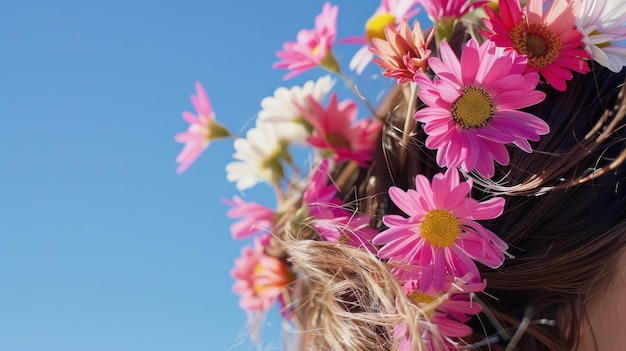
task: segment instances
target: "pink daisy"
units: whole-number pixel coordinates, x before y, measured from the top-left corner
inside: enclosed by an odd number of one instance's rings
[[[338,217],[323,219],[313,219],[311,225],[324,241],[334,242],[347,245],[358,248],[363,248],[373,253],[377,251],[371,241],[378,232],[378,231],[370,227],[371,217],[363,214],[354,214],[344,209],[345,215]]]
[[[398,25],[405,19],[415,16],[420,11],[416,8],[417,0],[382,0],[379,6],[365,24],[365,32],[364,36],[360,36],[348,37],[341,40],[341,43],[346,43],[363,45],[355,54],[349,64],[349,68],[360,74],[374,57],[370,50],[374,38],[385,39],[384,29],[389,26],[394,27]]]
[[[230,218],[240,218],[240,220],[232,224],[230,228],[231,234],[234,239],[245,239],[257,233],[270,230],[274,222],[275,214],[271,209],[255,202],[247,202],[237,196],[233,196],[232,200],[225,199],[224,202],[233,207],[227,211],[227,216]]]
[[[311,30],[303,29],[298,32],[296,42],[287,42],[283,44],[283,50],[276,53],[280,61],[274,64],[274,68],[287,69],[291,71],[283,78],[289,79],[303,72],[316,67],[322,67],[332,72],[340,72],[339,66],[332,53],[332,46],[336,37],[337,32],[336,23],[338,11],[338,7],[326,2],[323,6],[322,12],[315,18],[315,28]]]
[[[428,135],[425,143],[428,148],[437,149],[437,161],[441,167],[461,167],[466,173],[474,169],[486,177],[492,177],[495,172],[494,161],[505,166],[509,161],[509,155],[505,145],[511,143],[527,152],[533,152],[528,140],[538,141],[540,136],[549,133],[549,126],[541,119],[529,113],[517,110],[540,102],[546,97],[543,92],[535,90],[539,78],[537,72],[523,73],[526,66],[526,58],[511,51],[497,50],[493,42],[487,41],[479,46],[473,38],[466,44],[459,61],[446,41],[441,43],[441,58],[432,57],[428,60],[430,67],[439,78],[433,81],[421,74],[414,78],[420,88],[419,97],[428,106],[416,112],[415,119],[424,124],[424,130]]]
[[[362,247],[372,252],[376,251],[370,240],[379,232],[369,226],[372,217],[367,215],[354,213],[346,209],[342,200],[337,197],[337,188],[333,183],[328,181],[328,174],[331,167],[330,160],[324,159],[313,173],[310,181],[307,186],[303,195],[303,201],[308,211],[308,216],[312,217],[310,225],[314,228],[323,240],[345,244],[355,247]]]
[[[486,281],[466,284],[458,281],[453,284],[448,280],[442,291],[430,289],[426,292],[420,292],[416,281],[408,281],[403,286],[406,293],[416,305],[426,312],[430,322],[436,326],[437,336],[430,330],[424,330],[421,336],[428,346],[429,351],[441,350],[443,349],[453,351],[458,350],[455,338],[469,336],[473,329],[466,325],[473,315],[476,315],[482,311],[482,307],[471,300],[470,294],[483,291],[486,286]],[[399,350],[410,350],[410,339],[406,329],[406,324],[401,324],[394,332],[396,337],[403,337]]]
[[[188,111],[184,111],[182,115],[184,120],[190,124],[187,131],[176,134],[175,138],[176,142],[185,143],[183,149],[177,157],[176,162],[181,163],[177,169],[177,173],[182,173],[191,165],[208,146],[211,140],[230,136],[228,130],[216,122],[214,113],[211,104],[205,91],[200,83],[196,81],[196,86],[197,95],[192,95],[191,100],[198,114],[196,115]]]
[[[485,9],[488,15],[484,22],[488,30],[481,32],[498,46],[513,49],[519,54],[528,56],[528,66],[525,72],[539,72],[547,82],[559,91],[566,91],[566,81],[573,78],[572,71],[583,73],[590,71],[586,59],[590,58],[589,54],[583,49],[582,34],[577,31],[575,22],[576,16],[573,3],[567,0],[554,0],[544,12],[542,0],[528,0],[523,11],[518,0],[499,0],[499,14],[487,7]]]
[[[338,101],[337,93],[332,93],[327,110],[316,100],[309,98],[309,109],[300,108],[303,118],[314,128],[311,136],[307,138],[307,142],[314,147],[322,150],[324,156],[333,156],[336,161],[351,160],[358,162],[362,166],[367,166],[373,155],[376,139],[381,128],[381,123],[373,119],[363,119],[353,124],[357,116],[357,103],[351,100]]]
[[[270,235],[266,234],[255,238],[253,247],[247,246],[243,247],[241,251],[241,257],[235,260],[235,266],[231,271],[231,275],[235,280],[233,287],[233,292],[241,296],[240,305],[243,309],[249,312],[260,312],[269,310],[276,301],[280,301],[280,297],[284,290],[291,280],[290,272],[286,265],[280,260],[264,253],[264,248],[268,246]]]
[[[415,273],[408,269],[398,274],[401,278],[404,274],[417,278],[421,291],[427,291],[433,283],[436,290],[443,288],[446,275],[462,278],[471,273],[472,282],[480,281],[480,275],[473,259],[495,269],[502,264],[507,244],[475,221],[496,218],[502,213],[505,199],[497,197],[481,202],[468,196],[472,186],[471,179],[463,182],[459,181],[459,171],[450,167],[444,174],[440,173],[434,176],[431,184],[422,174],[415,177],[416,190],[404,191],[396,187],[389,188],[389,195],[394,204],[410,217],[406,218],[398,215],[385,215],[382,222],[389,228],[376,235],[372,241],[376,245],[383,245],[378,252],[379,257],[415,268]]]
[[[344,213],[342,208],[343,202],[336,196],[338,189],[336,185],[329,181],[329,173],[332,167],[331,160],[327,159],[323,159],[312,174],[303,194],[303,202],[307,208],[308,215],[317,218],[330,218],[343,215]]]
[[[414,81],[414,76],[419,72],[425,72],[427,68],[427,61],[431,54],[429,47],[434,32],[431,30],[427,38],[421,30],[419,22],[416,19],[413,24],[413,30],[410,29],[407,20],[404,19],[397,30],[390,26],[384,29],[386,40],[375,38],[372,39],[373,47],[369,48],[373,55],[380,57],[374,59],[373,62],[384,68],[383,75],[391,78],[397,79],[398,84]]]

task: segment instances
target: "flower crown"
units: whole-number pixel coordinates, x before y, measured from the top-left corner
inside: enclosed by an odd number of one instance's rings
[[[319,67],[342,79],[358,99],[340,101],[331,74],[290,88],[278,87],[273,96],[263,99],[256,123],[244,137],[236,137],[216,119],[207,94],[199,82],[191,99],[196,113],[185,111],[182,118],[190,124],[187,131],[176,135],[176,141],[186,144],[177,158],[179,174],[186,170],[213,140],[234,137],[234,161],[226,165],[227,177],[241,191],[263,182],[273,187],[277,198],[274,208],[235,196],[224,201],[231,207],[226,214],[237,221],[230,227],[233,239],[253,238],[253,245],[244,247],[230,274],[236,280],[232,291],[241,296],[240,306],[250,313],[265,312],[278,303],[287,322],[297,317],[299,306],[307,292],[297,284],[307,278],[298,262],[297,251],[284,248],[286,241],[316,241],[351,247],[374,257],[391,272],[406,299],[427,314],[420,316],[438,332],[430,333],[425,326],[415,334],[412,322],[397,321],[392,335],[403,351],[421,342],[430,347],[456,350],[460,339],[473,332],[465,323],[482,309],[474,294],[483,291],[487,285],[475,262],[496,269],[506,260],[508,244],[480,223],[503,215],[505,198],[498,196],[477,200],[470,196],[477,178],[488,182],[496,173],[496,165],[509,165],[509,148],[515,147],[532,154],[532,144],[551,132],[547,122],[523,109],[543,102],[547,94],[537,87],[548,84],[558,94],[566,92],[574,74],[587,74],[594,62],[618,73],[626,63],[626,7],[612,0],[527,0],[524,6],[515,0],[383,0],[365,24],[365,34],[339,40],[337,44],[357,44],[361,46],[348,65],[357,76],[372,62],[382,68],[382,75],[396,81],[405,99],[403,133],[398,141],[401,163],[411,163],[411,155],[407,150],[416,127],[424,133],[423,147],[434,151],[439,172],[431,177],[415,173],[413,185],[388,187],[383,213],[364,212],[346,188],[356,169],[366,169],[383,157],[377,153],[389,108],[374,109],[343,70],[333,51],[337,35],[338,7],[326,2],[311,29],[302,29],[295,40],[284,44],[274,68],[287,70],[285,80]],[[309,148],[309,171],[303,172],[292,148]],[[411,21],[423,9],[432,22],[432,28],[424,31],[417,20]],[[367,108],[371,118],[357,118],[359,102]],[[410,335],[421,335],[419,341]]]

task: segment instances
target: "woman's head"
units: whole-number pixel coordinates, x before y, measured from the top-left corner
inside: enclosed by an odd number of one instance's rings
[[[586,351],[595,329],[589,318],[611,287],[620,286],[616,281],[620,273],[621,254],[626,250],[626,163],[618,162],[626,151],[626,132],[622,118],[626,109],[623,88],[625,73],[615,74],[603,68],[595,68],[591,74],[575,76],[567,93],[560,93],[546,86],[546,102],[525,110],[544,118],[551,128],[551,134],[538,142],[532,154],[512,147],[510,165],[497,167],[493,179],[476,178],[472,197],[479,199],[490,198],[495,194],[506,199],[504,214],[482,224],[508,243],[510,256],[497,270],[479,264],[480,274],[488,283],[484,294],[476,295],[485,311],[470,322],[474,335],[465,342],[478,344],[485,338],[495,339],[485,349],[508,345],[525,317],[530,322],[516,344],[519,350],[572,350],[581,343],[580,335],[585,335],[582,350]],[[388,198],[387,190],[391,185],[407,189],[414,187],[415,174],[419,173],[431,178],[438,170],[435,152],[425,147],[423,131],[416,125],[406,148],[402,147],[402,130],[407,100],[401,88],[391,92],[378,111],[386,118],[372,167],[360,171],[347,165],[334,176],[345,202],[354,204],[356,210],[373,215],[373,226],[382,227],[381,214],[402,213]],[[335,271],[338,267],[349,268],[351,273],[340,278],[337,286],[324,279],[320,281],[322,293],[331,293],[332,298],[316,300],[314,306],[328,308],[332,303],[319,305],[319,301],[336,301],[340,309],[348,303],[350,311],[369,312],[380,313],[377,304],[385,300],[381,294],[390,294],[386,275],[375,278],[367,276],[379,271],[362,262],[354,268],[347,263],[361,258],[350,249],[337,254],[338,247],[328,248],[329,252],[306,255],[300,242],[293,261],[308,269],[318,269],[321,256],[327,257],[325,274],[336,279],[340,273]],[[334,313],[316,314],[317,318],[336,321],[334,331],[342,330],[341,321],[354,328],[364,315],[349,314],[351,318]],[[380,333],[392,317],[379,315],[378,328],[369,329],[376,338],[380,349],[388,349],[390,333]],[[335,266],[338,258],[348,261]],[[367,284],[374,284],[377,288],[373,291]],[[354,335],[354,330],[343,335]],[[354,345],[345,349],[358,349]]]
[[[621,261],[620,256],[626,249],[626,163],[610,166],[616,159],[623,157],[626,133],[623,120],[611,128],[614,118],[624,118],[624,93],[618,98],[624,82],[624,73],[617,75],[598,67],[592,74],[576,76],[567,93],[548,92],[546,101],[531,110],[546,119],[552,130],[550,136],[541,140],[532,154],[512,151],[511,165],[502,170],[502,182],[513,185],[521,194],[507,195],[507,208],[502,216],[485,224],[510,245],[509,252],[516,258],[507,260],[498,270],[484,270],[483,275],[490,284],[486,292],[497,299],[486,299],[494,313],[515,324],[530,307],[535,311],[530,318],[535,321],[545,318],[555,320],[554,325],[531,324],[526,337],[520,343],[520,349],[539,349],[538,342],[557,349],[570,350],[577,342],[581,328],[585,325],[590,302],[602,299],[605,292],[616,281]],[[612,111],[606,121],[602,119],[605,111]],[[585,177],[595,177],[582,183]],[[594,173],[604,173],[597,178]],[[616,103],[621,112],[615,111]]]
[[[305,66],[320,66],[343,77],[371,113],[371,118],[356,121],[356,101],[341,101],[333,92],[326,107],[321,101],[333,84],[307,82],[304,87],[278,88],[274,97],[266,99],[254,136],[234,143],[243,164],[251,152],[261,177],[274,185],[278,203],[276,211],[237,199],[231,214],[243,218],[239,228],[258,224],[271,233],[249,255],[237,265],[238,292],[270,304],[279,300],[285,318],[297,326],[299,350],[452,350],[456,349],[589,351],[597,343],[603,301],[618,301],[622,290],[620,264],[626,252],[626,103],[625,72],[599,66],[603,59],[584,50],[582,36],[595,35],[577,30],[575,21],[581,5],[578,1],[555,0],[544,10],[541,0],[529,0],[523,9],[517,0],[500,0],[498,11],[486,6],[478,13],[466,16],[479,2],[433,16],[435,38],[404,22],[392,26],[397,17],[376,13],[373,18],[381,21],[379,36],[368,39],[366,50],[380,57],[373,61],[384,68],[383,75],[399,80],[375,110],[338,66],[329,44],[333,39],[336,8],[327,3],[316,21],[319,31],[303,32],[319,45],[328,44],[322,58],[315,56]],[[315,164],[302,180],[297,168],[288,179],[286,169],[296,168],[287,147],[297,135],[315,150]],[[589,16],[601,17],[588,2],[584,4]],[[282,59],[296,60],[300,55],[278,52]],[[378,11],[389,11],[394,2],[384,1]],[[270,256],[274,264],[267,268],[260,258]],[[252,230],[238,230],[236,237],[251,235]],[[232,179],[244,179],[247,175],[233,174]],[[292,136],[283,131],[298,127]],[[602,52],[610,42],[595,47]],[[297,111],[288,118],[281,113]]]

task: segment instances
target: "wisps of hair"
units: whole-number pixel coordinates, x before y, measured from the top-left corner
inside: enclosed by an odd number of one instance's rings
[[[422,332],[437,335],[438,331],[429,321],[428,314],[435,306],[419,307],[410,300],[387,264],[368,251],[339,243],[321,241],[313,229],[305,224],[310,219],[292,219],[298,224],[285,223],[284,233],[276,240],[298,276],[291,288],[290,296],[294,299],[287,308],[293,307],[292,318],[298,330],[298,350],[369,351],[377,350],[384,351],[399,350],[402,338],[409,338],[413,350],[429,350],[424,342]],[[416,164],[409,162],[399,168],[399,151],[412,158],[417,149],[413,138],[403,138],[408,144],[402,144],[406,107],[406,92],[399,87],[393,88],[377,112],[385,121],[373,165],[366,170],[353,163],[348,162],[341,165],[330,175],[345,203],[355,211],[373,215],[372,227],[381,226],[380,217],[388,211],[387,188],[397,180],[406,180],[405,168]],[[405,325],[401,330],[398,325]]]
[[[301,350],[327,350],[344,351],[397,350],[401,339],[394,336],[394,329],[404,322],[409,330],[423,330],[429,327],[426,315],[406,298],[402,288],[386,266],[371,253],[340,244],[310,240],[292,240],[281,243],[289,257],[289,261],[297,268],[298,278],[293,287],[295,296],[293,318],[299,329]],[[416,351],[422,349],[419,338],[414,338]]]
[[[546,101],[529,109],[532,113],[544,118],[551,128],[551,133],[538,142],[532,155],[511,147],[511,165],[499,167],[494,180],[480,178],[470,173],[479,187],[475,192],[485,197],[503,194],[508,197],[506,215],[485,225],[500,235],[520,256],[507,262],[496,272],[482,271],[489,284],[488,289],[498,300],[486,300],[484,307],[506,328],[525,332],[524,337],[514,342],[522,349],[569,350],[575,344],[585,310],[576,307],[588,297],[590,286],[603,286],[608,276],[593,282],[593,276],[601,267],[590,264],[584,283],[576,276],[581,270],[568,270],[567,257],[576,257],[576,263],[612,248],[610,258],[616,257],[626,241],[615,226],[624,218],[623,200],[615,200],[610,213],[595,213],[602,207],[594,205],[609,196],[607,188],[588,205],[564,210],[555,205],[563,201],[587,199],[598,191],[594,186],[602,184],[617,187],[623,172],[626,155],[626,91],[623,74],[615,75],[604,69],[595,69],[591,75],[576,75],[565,95],[555,91],[548,92]],[[425,345],[420,333],[437,333],[428,320],[428,310],[420,308],[408,298],[387,264],[368,251],[337,243],[322,241],[306,221],[294,214],[285,218],[284,232],[275,238],[298,277],[291,288],[289,307],[293,309],[292,318],[298,329],[298,350],[324,350],[345,351],[398,350],[403,334],[398,335],[398,325],[404,324],[411,333],[412,350],[438,349],[436,345]],[[340,165],[331,175],[344,202],[355,210],[372,216],[371,228],[381,228],[382,215],[400,212],[388,198],[387,191],[391,185],[406,189],[414,186],[414,176],[420,173],[430,178],[442,169],[436,165],[435,152],[424,147],[425,136],[421,126],[406,122],[420,106],[409,99],[415,93],[399,86],[392,89],[377,113],[384,121],[373,163],[366,169],[349,162]],[[568,237],[581,228],[580,218],[589,218],[594,222],[585,227],[598,235],[597,244],[583,233]],[[487,328],[475,341],[483,340],[493,329]],[[555,275],[563,277],[562,285],[555,284]],[[555,321],[557,326],[539,321]],[[474,325],[474,331],[480,334],[479,326]],[[535,311],[526,317],[526,311]],[[487,345],[490,350],[497,345]]]
[[[511,150],[511,167],[500,167],[500,181],[486,179],[475,173],[468,175],[476,180],[476,185],[481,187],[486,192],[510,195],[533,195],[566,188],[595,180],[619,167],[626,159],[626,141],[623,136],[626,116],[626,87],[623,74],[615,74],[603,68],[599,68],[586,75],[577,75],[569,85],[566,95],[549,91],[545,101],[529,109],[535,114],[545,119],[552,131],[540,141],[532,154],[526,154],[517,150]],[[577,135],[573,131],[586,131],[585,135]],[[591,167],[579,167],[591,164]]]

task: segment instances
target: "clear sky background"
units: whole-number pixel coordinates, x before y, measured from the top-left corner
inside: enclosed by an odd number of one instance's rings
[[[177,175],[175,158],[182,148],[172,137],[188,127],[181,117],[182,110],[194,111],[188,97],[193,93],[195,80],[203,83],[212,102],[218,119],[232,130],[243,134],[253,123],[263,97],[272,95],[276,87],[299,85],[324,73],[319,69],[285,82],[282,78],[286,71],[271,69],[283,42],[295,39],[298,30],[313,27],[313,20],[322,8],[323,0],[210,1],[109,0],[24,1],[5,1],[0,8],[0,351],[253,350],[253,344],[240,335],[245,325],[245,314],[238,306],[238,297],[232,294],[229,271],[244,242],[232,241],[228,229],[232,221],[224,215],[228,207],[219,200],[237,194],[247,199],[272,205],[274,197],[270,188],[262,185],[240,194],[226,179],[224,167],[232,158],[233,149],[230,141],[214,143],[183,175]],[[332,2],[339,5],[339,38],[362,34],[363,26],[380,1],[345,0]],[[266,349],[278,350],[280,329],[273,310],[264,331]],[[344,69],[358,46],[344,45],[335,52]],[[374,64],[356,82],[380,72]],[[381,80],[370,96],[391,84]]]

